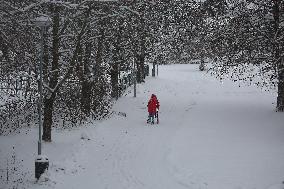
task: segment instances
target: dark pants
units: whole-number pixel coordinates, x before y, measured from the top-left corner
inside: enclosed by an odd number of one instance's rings
[[[148,122],[150,122],[154,123],[154,119],[155,113],[149,113],[148,120]]]

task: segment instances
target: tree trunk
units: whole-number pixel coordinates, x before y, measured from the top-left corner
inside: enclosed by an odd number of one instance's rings
[[[281,57],[280,49],[281,51],[282,49],[280,43],[277,39],[281,35],[280,32],[279,24],[280,12],[280,1],[282,0],[274,0],[273,12],[274,22],[274,36],[275,34],[274,40],[275,38],[274,45],[274,49],[273,47],[274,53],[274,61],[277,68],[278,84],[277,108],[277,111],[279,111],[283,112],[284,110],[284,71],[283,60]]]
[[[92,44],[89,42],[86,43],[85,52],[85,58],[83,64],[84,65],[83,68],[82,86],[81,97],[81,109],[84,114],[88,117],[90,115],[91,107],[91,97],[92,85],[90,79],[90,64],[91,52],[92,48]]]
[[[144,77],[145,79],[144,74],[145,76],[144,72],[145,74],[144,64],[145,58],[144,53],[143,51],[141,55],[138,55],[137,60],[137,82],[140,83],[144,82]]]
[[[52,7],[54,14],[52,15],[54,15],[52,19],[53,25],[53,35],[52,54],[53,58],[52,62],[52,66],[50,79],[49,86],[52,90],[53,89],[55,88],[58,82],[58,78],[59,72],[58,74],[59,66],[59,42],[60,44],[59,35],[59,23],[60,19],[59,14],[59,9],[56,5]],[[51,142],[51,131],[52,125],[53,119],[52,121],[53,107],[56,96],[56,91],[50,95],[50,99],[49,97],[45,97],[44,100],[44,111],[43,130],[43,134],[42,139],[47,142]]]
[[[45,98],[44,101],[44,112],[43,129],[43,133],[42,140],[44,140],[46,142],[51,142],[51,134],[53,119],[53,107],[56,95],[53,93],[50,98]]]
[[[118,99],[120,95],[119,77],[120,73],[120,66],[123,60],[122,55],[123,57],[122,45],[123,29],[122,31],[123,19],[118,17],[116,21],[118,26],[117,30],[118,29],[114,36],[114,43],[113,41],[114,50],[112,51],[113,55],[113,62],[111,66],[111,76],[112,92],[111,96],[116,99]]]
[[[85,79],[82,83],[81,100],[81,110],[85,115],[86,116],[88,117],[90,115],[91,105],[91,93],[92,87],[91,83],[86,80]]]
[[[115,63],[113,65],[112,63],[111,74],[110,72],[111,77],[112,91],[112,97],[118,99],[118,93],[119,93],[118,89],[119,91],[118,86],[118,65],[119,64]]]
[[[281,74],[280,72],[278,73],[279,75],[278,89],[277,104],[277,111],[283,112],[284,110],[284,71],[282,70]],[[284,69],[283,65],[282,68],[283,69]]]
[[[140,17],[140,42],[139,40],[140,52],[138,53],[137,62],[137,82],[140,83],[144,82],[144,71],[145,73],[144,64],[145,60],[146,46],[146,33],[144,13],[145,9],[145,5],[144,4],[141,10],[142,14]]]

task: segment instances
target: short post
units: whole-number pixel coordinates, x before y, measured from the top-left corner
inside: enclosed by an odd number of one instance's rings
[[[146,68],[146,76],[149,76],[149,65],[147,63]]]
[[[134,71],[134,79],[133,77],[134,81],[134,97],[136,97],[137,90],[136,85],[137,84],[136,79],[136,71]]]
[[[158,66],[159,68],[159,63],[157,63],[157,77],[158,75],[159,69]]]
[[[153,63],[152,73],[152,77],[155,77],[155,63]]]
[[[136,89],[136,85],[137,83],[136,79],[137,75],[135,63],[135,58],[134,56],[133,62],[132,73],[132,77],[134,88],[134,97],[136,97],[136,91],[137,93]]]

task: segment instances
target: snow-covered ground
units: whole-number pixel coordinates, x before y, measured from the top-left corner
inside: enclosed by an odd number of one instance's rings
[[[159,76],[155,78],[148,77],[147,82],[138,86],[137,98],[133,98],[132,91],[118,100],[114,107],[115,113],[110,119],[69,131],[52,131],[53,142],[43,144],[43,153],[49,157],[50,163],[49,171],[36,184],[34,177],[34,162],[37,151],[37,128],[11,136],[0,136],[0,189],[20,188],[39,189],[95,189],[239,189],[284,189],[284,118],[283,113],[274,112],[276,96],[274,92],[264,92],[254,86],[244,87],[230,81],[220,82],[204,72],[198,71],[198,65],[170,65],[159,67]],[[148,99],[152,93],[157,94],[161,106],[159,114],[160,120],[160,125],[146,125],[147,111],[146,106]],[[7,182],[7,166],[10,174]],[[118,112],[127,113],[125,117]]]

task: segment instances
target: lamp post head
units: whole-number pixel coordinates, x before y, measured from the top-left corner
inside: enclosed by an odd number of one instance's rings
[[[35,18],[33,21],[36,26],[43,27],[48,27],[51,23],[51,21],[49,17],[47,16],[42,16]]]

